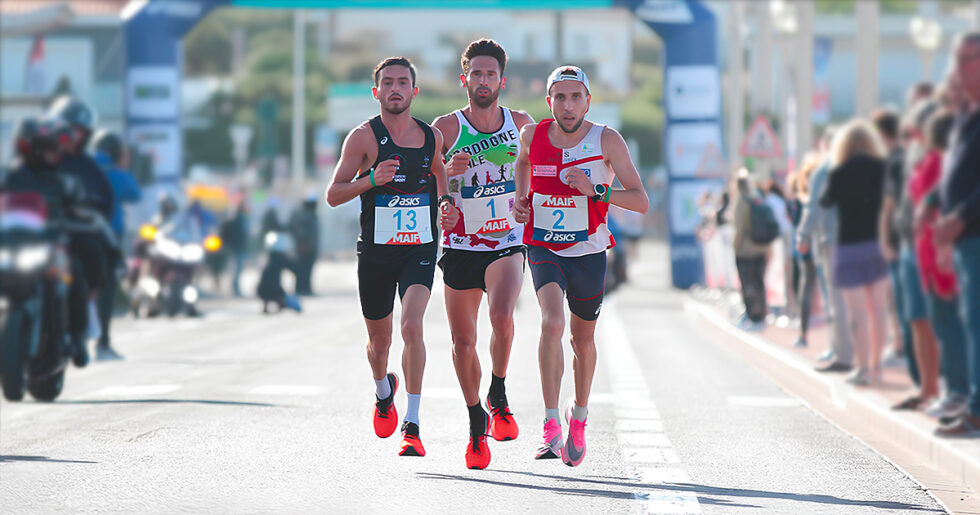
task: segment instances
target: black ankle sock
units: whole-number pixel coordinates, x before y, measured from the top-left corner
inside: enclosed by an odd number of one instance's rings
[[[471,435],[476,436],[482,435],[486,433],[486,412],[478,401],[475,405],[467,407],[469,413],[470,427]]]
[[[489,390],[489,395],[491,403],[495,405],[494,407],[506,404],[506,395],[504,382],[505,378],[491,374],[491,384]]]

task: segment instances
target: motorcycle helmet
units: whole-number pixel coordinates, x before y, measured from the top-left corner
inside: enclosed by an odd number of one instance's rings
[[[79,148],[84,148],[96,124],[96,115],[94,110],[86,103],[78,99],[68,96],[61,96],[56,99],[49,108],[47,118],[60,119],[73,128],[80,129],[83,134],[81,144]]]
[[[100,152],[105,154],[111,159],[113,163],[118,163],[122,155],[123,149],[123,143],[121,138],[114,132],[104,129],[99,129],[92,138],[92,147],[95,152]]]

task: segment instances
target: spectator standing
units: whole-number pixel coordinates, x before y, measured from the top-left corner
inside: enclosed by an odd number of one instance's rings
[[[963,414],[938,429],[937,433],[944,436],[973,436],[980,430],[980,315],[980,251],[980,150],[980,112],[976,109],[980,102],[980,32],[974,30],[959,37],[955,46],[955,72],[972,106],[958,127],[957,134],[946,158],[950,164],[944,169],[939,188],[941,218],[933,225],[935,242],[938,246],[953,245],[953,257],[961,292],[961,317],[966,328],[970,358],[969,369],[971,389],[968,407]]]
[[[887,266],[882,256],[878,242],[878,220],[882,196],[881,187],[885,171],[884,146],[873,127],[863,120],[852,120],[836,135],[832,147],[833,167],[820,197],[820,203],[826,208],[835,207],[838,212],[837,250],[834,260],[834,285],[842,290],[846,312],[851,313],[867,313],[868,317],[855,315],[850,322],[851,339],[855,347],[858,368],[847,380],[854,385],[867,385],[880,380],[880,364],[885,332],[885,311],[888,300]]]
[[[746,317],[742,324],[744,328],[756,330],[762,329],[767,310],[764,277],[769,246],[756,243],[751,239],[752,227],[752,204],[764,202],[748,170],[742,168],[736,175],[734,194],[736,199],[733,219],[734,231],[734,248],[737,270],[741,286]]]
[[[821,140],[822,162],[812,174],[809,182],[810,200],[805,204],[797,233],[797,248],[802,253],[807,253],[812,245],[819,276],[824,276],[828,294],[832,331],[829,348],[820,358],[821,364],[816,367],[817,371],[830,372],[846,372],[851,370],[853,359],[853,348],[848,327],[848,316],[840,288],[835,286],[835,281],[833,260],[836,253],[838,224],[837,210],[824,207],[819,201],[821,193],[825,187],[831,166],[830,145],[836,129],[828,127]]]

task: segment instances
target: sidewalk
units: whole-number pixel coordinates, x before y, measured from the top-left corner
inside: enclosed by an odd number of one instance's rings
[[[768,375],[784,389],[808,403],[810,407],[833,423],[866,443],[917,480],[955,513],[980,513],[980,439],[947,439],[933,436],[937,421],[920,412],[894,412],[890,407],[913,393],[913,386],[905,367],[885,368],[883,384],[871,387],[854,387],[844,382],[845,374],[816,372],[813,367],[819,355],[825,351],[829,340],[827,326],[823,324],[809,328],[809,347],[799,349],[793,345],[799,334],[799,329],[768,324],[763,331],[747,332],[736,327],[733,321],[739,309],[740,298],[737,293],[703,289],[693,290],[685,302],[685,311],[703,321],[702,331]]]

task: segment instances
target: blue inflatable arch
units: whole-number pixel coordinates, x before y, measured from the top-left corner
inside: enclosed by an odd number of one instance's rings
[[[151,0],[141,3],[132,3],[123,13],[126,46],[126,135],[131,142],[155,155],[155,181],[159,184],[175,184],[180,178],[183,165],[183,142],[179,119],[179,92],[181,61],[180,40],[215,7],[230,6],[256,8],[349,9],[356,8],[519,9],[545,9],[626,8],[650,26],[664,41],[664,101],[666,117],[664,132],[665,158],[669,180],[667,205],[670,242],[672,284],[681,289],[703,281],[702,254],[693,234],[699,220],[695,200],[705,188],[718,188],[718,180],[703,178],[697,160],[674,154],[673,149],[714,147],[718,155],[725,155],[721,131],[721,100],[717,53],[717,32],[715,15],[698,0],[390,0]]]

